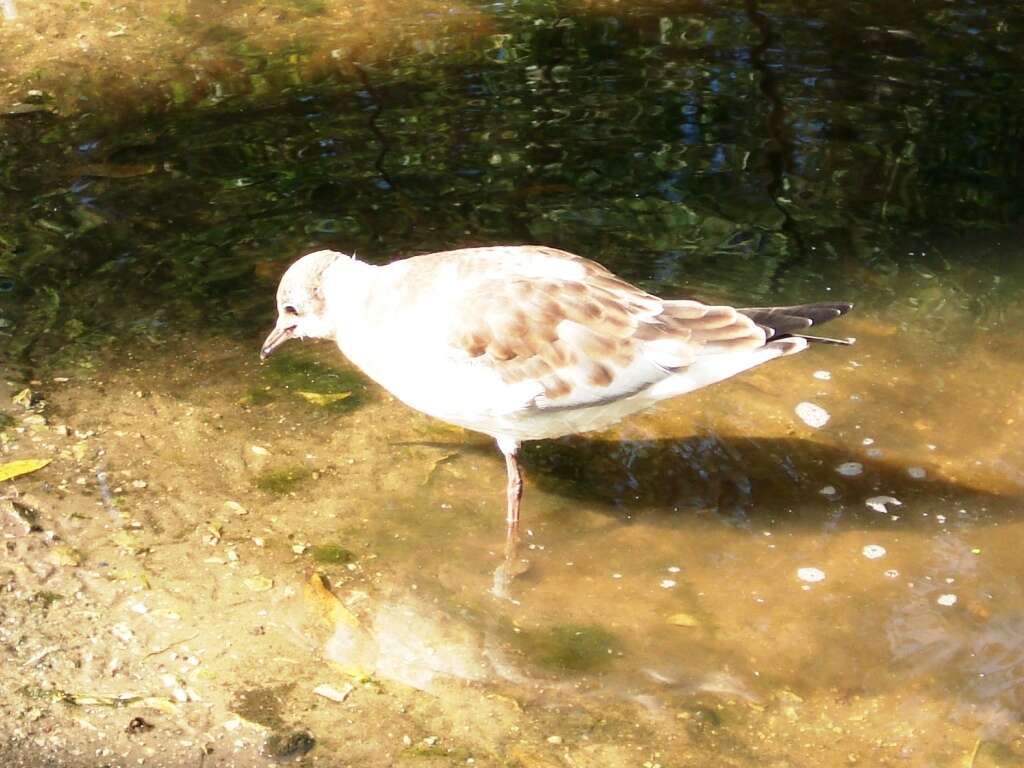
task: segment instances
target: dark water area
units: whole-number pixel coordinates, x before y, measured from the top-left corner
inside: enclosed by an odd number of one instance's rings
[[[920,274],[950,283],[950,300],[983,319],[999,318],[1020,289],[1021,267],[1012,254],[1024,204],[1019,193],[1024,158],[1021,11],[1006,3],[840,4],[616,4],[572,8],[546,3],[471,6],[452,13],[473,14],[472,31],[438,29],[428,13],[347,48],[344,37],[327,53],[298,39],[283,51],[261,52],[252,40],[219,40],[197,20],[185,33],[204,41],[207,58],[188,81],[104,103],[99,93],[65,111],[7,115],[3,120],[3,261],[7,357],[25,363],[39,352],[66,356],[127,337],[200,322],[236,333],[266,318],[267,293],[282,265],[306,249],[331,247],[375,260],[469,244],[540,242],[587,254],[653,290],[754,304],[817,295],[827,288],[880,309],[914,300]]]
[[[53,454],[54,464],[20,483],[52,510],[53,541],[6,533],[18,598],[0,626],[23,625],[28,649],[7,667],[13,689],[105,690],[117,676],[158,686],[170,669],[188,684],[180,717],[244,750],[256,728],[304,727],[361,765],[404,765],[442,753],[455,764],[612,766],[1024,765],[1024,572],[1017,545],[1024,533],[1024,398],[1024,5],[1002,2],[549,2],[469,3],[320,1],[139,3],[104,9],[4,2],[16,15],[0,26],[0,338],[5,395],[29,386],[41,400],[2,406],[0,449],[4,460]],[[829,299],[856,302],[839,333],[858,337],[853,348],[819,347],[632,419],[611,432],[530,445],[524,451],[528,569],[508,605],[487,594],[502,544],[504,467],[489,441],[434,423],[386,397],[326,345],[297,345],[261,367],[255,356],[274,319],[274,292],[283,269],[302,253],[329,247],[373,262],[468,245],[551,244],[594,259],[656,294],[755,306]],[[129,628],[145,653],[24,667],[36,645],[71,646],[83,627],[34,614],[41,593],[90,594],[92,614]],[[311,691],[329,668],[354,680],[344,724]],[[197,636],[173,667],[150,649]],[[340,610],[307,576],[323,571],[346,609]],[[37,705],[15,700],[0,711],[4,727]],[[186,706],[194,692],[211,705],[205,720]],[[313,632],[307,611],[326,615],[331,633]],[[77,547],[81,559],[54,556],[54,540]],[[808,404],[824,410],[824,424],[805,419]]]

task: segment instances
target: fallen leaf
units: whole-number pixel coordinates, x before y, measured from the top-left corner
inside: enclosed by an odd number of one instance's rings
[[[77,566],[81,564],[82,558],[79,552],[68,546],[64,545],[60,545],[53,548],[48,555],[48,560],[54,564],[60,566]]]
[[[352,614],[328,588],[322,574],[314,573],[307,582],[304,589],[306,599],[329,627],[334,627],[340,624],[354,628],[360,627],[358,619]]]
[[[29,459],[25,460],[17,460],[0,465],[0,482],[12,479],[19,476],[34,472],[48,465],[52,461],[49,459]]]
[[[686,627],[695,627],[700,626],[700,622],[697,619],[690,615],[685,613],[678,613],[672,615],[667,618],[667,622],[675,626]]]
[[[297,394],[305,399],[312,404],[320,406],[326,406],[346,399],[350,397],[352,393],[351,391],[324,394],[320,393],[304,391],[298,391]]]

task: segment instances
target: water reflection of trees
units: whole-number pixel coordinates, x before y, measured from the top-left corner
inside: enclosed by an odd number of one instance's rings
[[[288,258],[305,248],[328,245],[374,258],[463,244],[533,240],[591,253],[621,272],[656,287],[753,300],[772,294],[793,294],[895,273],[918,257],[892,256],[894,242],[948,228],[997,228],[1020,220],[1024,98],[1013,84],[1024,60],[1010,11],[996,4],[929,3],[927,8],[852,5],[809,7],[749,1],[744,7],[707,6],[566,9],[545,3],[524,4],[470,26],[438,27],[436,44],[401,38],[375,49],[339,43],[335,57],[307,42],[277,53],[258,50],[258,40],[219,35],[222,62],[201,66],[191,81],[139,94],[140,103],[116,102],[62,118],[43,112],[8,116],[1,151],[6,196],[0,271],[14,278],[24,302],[2,307],[19,329],[4,339],[23,358],[38,340],[53,350],[71,339],[88,349],[128,332],[159,334],[162,327],[201,317],[218,325],[246,327],[263,312],[270,273],[260,263]],[[115,316],[94,311],[128,296],[131,310]]]

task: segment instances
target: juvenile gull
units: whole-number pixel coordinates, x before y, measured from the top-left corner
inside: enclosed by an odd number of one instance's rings
[[[718,382],[769,360],[803,351],[810,341],[848,342],[804,335],[802,331],[848,312],[850,303],[834,302],[785,307],[739,309],[687,300],[666,300],[642,291],[591,260],[549,247],[523,245],[461,249],[418,256],[377,267],[333,251],[319,251],[302,257],[288,268],[277,291],[279,320],[261,349],[261,360],[290,338],[329,338],[360,369],[404,403],[433,417],[492,436],[505,457],[508,478],[506,564],[496,577],[496,592],[506,584],[517,535],[522,482],[517,456],[521,442],[605,428],[658,402]]]

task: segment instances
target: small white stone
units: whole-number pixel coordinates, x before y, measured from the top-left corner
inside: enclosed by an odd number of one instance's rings
[[[660,586],[665,589],[669,589],[675,587],[677,583],[675,580],[669,579],[664,579],[660,581]]]
[[[939,596],[936,601],[940,605],[948,607],[955,605],[958,599],[956,595],[951,593],[947,593]]]
[[[824,409],[817,405],[806,401],[798,404],[795,408],[796,415],[806,424],[814,428],[820,428],[827,424],[830,419],[830,414]]]
[[[547,740],[548,743],[554,745],[561,745],[563,742],[562,736],[554,735],[548,737]]]
[[[862,547],[862,552],[863,556],[869,559],[878,559],[886,554],[886,549],[880,545],[872,544]]]
[[[923,479],[927,476],[926,470],[920,467],[914,467],[907,468],[907,472],[910,477],[916,479]]]
[[[813,583],[819,582],[825,580],[825,573],[820,569],[813,567],[802,567],[797,570],[797,577],[802,581]]]
[[[269,455],[269,451],[265,448],[254,444],[251,448],[252,453],[257,455],[264,456]]]
[[[815,379],[826,381],[830,380],[832,376],[830,372],[825,370],[818,370],[812,374]]]
[[[120,623],[115,625],[111,629],[111,633],[118,639],[124,643],[130,643],[134,638],[134,634],[127,624]]]
[[[828,485],[820,489],[819,494],[827,496],[834,496],[837,494],[837,490],[833,485]]]
[[[328,684],[320,684],[313,689],[313,693],[338,703],[343,703],[355,688],[350,684],[346,684],[345,688],[340,690]]]
[[[620,573],[613,573],[612,576],[613,579],[620,579],[622,578],[622,574]]]
[[[670,573],[678,573],[681,571],[680,567],[676,566],[669,566],[666,570]]]
[[[902,502],[891,496],[877,496],[868,498],[864,504],[874,511],[884,514],[889,512],[887,505],[902,506]]]
[[[130,605],[130,609],[137,614],[144,615],[148,613],[148,609],[146,605],[140,602],[136,602]]]
[[[840,475],[851,477],[860,475],[863,471],[863,465],[858,462],[846,462],[839,465],[836,470]]]
[[[871,445],[875,442],[873,438],[867,437],[862,440],[862,444],[866,446],[870,446]]]
[[[896,579],[899,575],[899,571],[895,569],[889,569],[884,572],[884,574],[887,578]]]
[[[240,515],[244,515],[249,512],[239,503],[236,501],[230,500],[224,502],[224,506],[231,510],[235,514]]]

